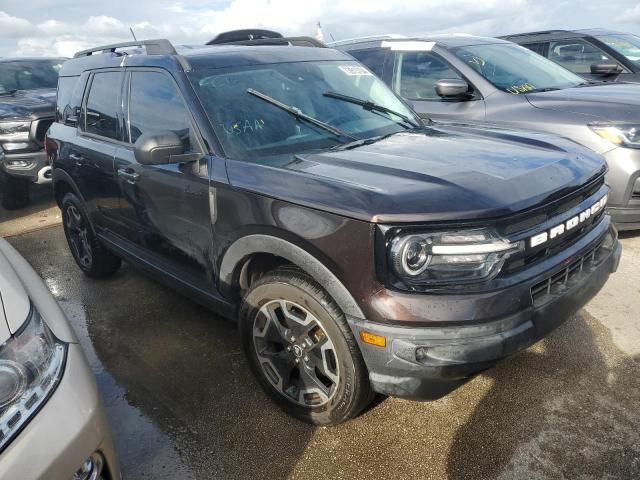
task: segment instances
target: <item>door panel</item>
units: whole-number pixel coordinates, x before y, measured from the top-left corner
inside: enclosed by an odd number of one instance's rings
[[[118,213],[123,226],[116,232],[130,241],[142,246],[166,270],[191,277],[194,282],[212,284],[209,273],[211,239],[211,220],[209,210],[209,180],[202,174],[199,162],[194,162],[153,166],[142,165],[136,162],[132,148],[120,147],[116,153],[115,162],[118,182],[121,194]]]
[[[185,153],[197,153],[203,151],[184,100],[171,77],[164,72],[131,70],[127,106],[129,132],[125,132],[132,142],[129,146],[122,146],[116,151],[115,167],[120,193],[120,201],[118,213],[124,227],[117,233],[144,248],[155,264],[168,273],[176,275],[190,283],[208,287],[213,286],[211,259],[212,236],[209,197],[208,157],[202,155],[198,160],[160,165],[143,165],[137,162],[135,156],[135,142],[144,135],[153,135],[172,132],[180,137]]]

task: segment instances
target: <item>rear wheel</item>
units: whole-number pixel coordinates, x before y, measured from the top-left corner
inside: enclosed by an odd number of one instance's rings
[[[78,198],[73,193],[68,193],[63,197],[62,206],[63,226],[66,238],[75,261],[82,271],[90,277],[101,278],[114,274],[121,267],[121,259],[106,249],[96,237]]]
[[[330,425],[339,423],[355,416],[365,408],[373,398],[365,364],[343,314],[328,294],[312,279],[302,272],[287,267],[268,274],[254,284],[244,298],[240,314],[240,325],[243,345],[253,371],[264,389],[276,403],[288,413],[307,422],[320,425]]]
[[[23,208],[29,205],[30,201],[29,193],[30,183],[28,179],[15,177],[3,174],[0,180],[0,190],[2,194],[2,206],[7,210],[15,210]]]

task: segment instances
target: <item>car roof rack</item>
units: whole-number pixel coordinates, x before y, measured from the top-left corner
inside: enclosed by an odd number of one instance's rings
[[[237,30],[227,31],[219,34],[207,43],[207,45],[212,45],[232,43],[246,41],[265,39],[283,38],[282,34],[275,31],[263,29],[239,29]]]
[[[353,43],[361,43],[377,41],[388,40],[398,40],[409,39],[410,37],[400,34],[383,34],[381,35],[371,35],[358,37],[354,37],[330,42],[327,44],[330,46],[338,46],[347,45]]]
[[[150,40],[127,42],[100,46],[80,51],[75,54],[74,58],[93,55],[95,53],[116,53],[116,50],[131,47],[144,47],[147,55],[177,55],[177,52],[169,40],[165,39],[154,39]]]
[[[573,33],[568,30],[554,29],[556,30],[536,31],[523,33],[507,35],[501,36],[497,38],[506,38],[521,37],[535,35],[547,35],[556,34]]]
[[[245,29],[241,30],[236,30],[220,33],[206,44],[211,46],[226,45],[238,45],[257,46],[261,45],[265,46],[270,45],[275,46],[282,45],[316,47],[323,48],[327,46],[324,43],[312,37],[306,36],[285,37],[278,32],[260,29]]]

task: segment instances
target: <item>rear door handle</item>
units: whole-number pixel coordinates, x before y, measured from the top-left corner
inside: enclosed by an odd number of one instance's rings
[[[139,178],[140,176],[141,175],[128,168],[124,168],[126,169],[119,169],[117,172],[119,177],[123,178],[124,179],[130,184],[135,184]]]

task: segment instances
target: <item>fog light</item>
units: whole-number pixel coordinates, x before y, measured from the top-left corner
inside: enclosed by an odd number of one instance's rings
[[[25,168],[30,166],[33,163],[25,160],[14,160],[6,159],[5,162],[8,166],[13,167]]]
[[[3,145],[3,149],[8,152],[10,151],[23,150],[29,148],[29,143],[4,143]]]
[[[104,462],[101,453],[96,452],[89,456],[73,476],[71,480],[98,480],[102,479],[102,470]]]
[[[359,335],[362,341],[368,344],[380,347],[386,347],[386,337],[378,335],[368,332],[364,331],[360,331]]]

